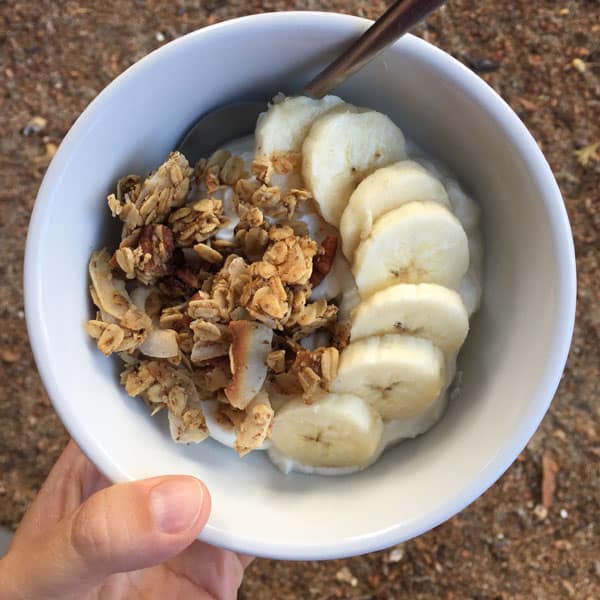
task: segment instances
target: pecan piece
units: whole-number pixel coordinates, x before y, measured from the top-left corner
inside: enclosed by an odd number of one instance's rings
[[[310,280],[311,285],[315,287],[319,285],[331,270],[336,254],[338,243],[338,238],[334,236],[327,236],[321,244],[322,250],[313,257],[313,268]]]

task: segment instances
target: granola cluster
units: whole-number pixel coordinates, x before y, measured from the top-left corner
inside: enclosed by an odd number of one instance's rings
[[[282,189],[272,184],[273,166],[259,161],[247,166],[243,159],[221,149],[192,168],[182,154],[174,151],[151,176],[129,175],[118,181],[116,192],[107,196],[111,214],[122,222],[121,241],[112,254],[106,249],[94,252],[89,263],[90,293],[98,313],[85,327],[105,355],[118,354],[126,365],[120,379],[128,395],[142,397],[153,415],[166,408],[173,439],[178,442],[200,442],[209,435],[204,403],[210,401],[217,406],[213,416],[221,427],[231,427],[236,433],[235,448],[241,456],[258,447],[268,438],[275,411],[271,399],[301,395],[308,404],[335,378],[343,337],[339,334],[338,306],[323,299],[311,300],[311,291],[330,271],[337,248],[337,238],[312,239],[305,223],[298,216],[299,208],[311,206],[311,194],[303,189]],[[235,213],[226,210],[226,196]]]

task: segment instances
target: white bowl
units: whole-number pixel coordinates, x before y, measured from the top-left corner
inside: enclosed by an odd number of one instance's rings
[[[336,14],[287,12],[238,19],[197,31],[160,48],[123,73],[92,102],[69,132],[51,164],[38,195],[27,241],[25,284],[28,329],[39,370],[56,409],[76,442],[111,480],[122,481],[169,473],[187,473],[205,480],[213,496],[213,512],[202,537],[205,541],[251,554],[288,559],[319,559],[352,555],[380,549],[421,534],[454,515],[483,493],[510,465],[533,434],[550,403],[562,373],[571,338],[575,303],[575,265],[571,232],[559,190],[536,143],[510,108],[481,80],[447,54],[409,34],[337,90],[346,99],[387,113],[422,147],[452,168],[482,206],[485,252],[483,304],[458,362],[464,374],[461,396],[451,402],[441,422],[427,434],[388,451],[378,463],[360,474],[336,478],[281,474],[260,451],[241,459],[212,440],[193,447],[172,444],[163,420],[150,418],[142,402],[128,397],[118,383],[116,363],[101,356],[82,326],[91,314],[86,267],[91,251],[108,242],[118,225],[109,218],[105,198],[119,177],[130,172],[143,173],[158,165],[198,116],[219,105],[243,98],[269,98],[279,91],[293,92],[370,24],[364,19]]]

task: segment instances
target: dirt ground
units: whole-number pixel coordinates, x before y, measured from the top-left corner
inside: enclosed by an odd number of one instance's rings
[[[249,570],[239,598],[256,600],[320,598],[511,599],[600,598],[600,402],[600,176],[600,1],[588,0],[452,0],[416,32],[477,70],[514,108],[533,133],[547,157],[560,184],[573,228],[579,275],[577,323],[569,362],[552,408],[531,443],[501,480],[459,516],[421,537],[390,550],[347,560],[303,563],[257,560]],[[81,110],[115,76],[151,50],[184,33],[221,20],[248,13],[287,9],[315,9],[346,12],[376,18],[385,8],[384,1],[301,0],[105,0],[101,3],[51,0],[0,2],[0,382],[0,522],[14,528],[68,438],[55,414],[39,380],[29,348],[23,313],[22,270],[24,240],[37,189],[53,152]]]

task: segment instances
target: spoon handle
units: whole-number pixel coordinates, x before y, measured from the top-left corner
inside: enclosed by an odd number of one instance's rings
[[[315,98],[321,98],[355,72],[360,69],[412,27],[445,2],[445,0],[397,0],[380,18],[343,53],[312,80],[305,88],[305,93]]]

